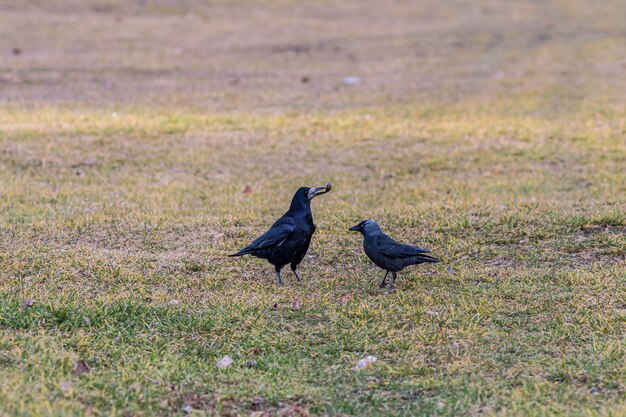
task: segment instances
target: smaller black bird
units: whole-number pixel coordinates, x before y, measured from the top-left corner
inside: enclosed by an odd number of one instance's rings
[[[356,231],[362,233],[364,237],[364,250],[368,257],[379,267],[385,270],[386,274],[378,287],[385,288],[387,275],[392,272],[392,280],[389,284],[389,289],[392,289],[398,272],[404,269],[406,266],[424,263],[436,263],[441,261],[427,254],[431,251],[410,245],[401,244],[397,242],[383,232],[375,221],[371,220],[365,220],[360,223],[350,228],[349,231]]]
[[[333,188],[329,182],[326,186],[313,188],[303,187],[297,190],[293,197],[289,210],[271,226],[269,230],[256,239],[249,245],[236,253],[229,255],[235,257],[249,255],[268,260],[274,266],[279,284],[282,286],[281,269],[289,263],[299,283],[301,281],[297,271],[298,266],[304,258],[310,244],[312,236],[316,229],[311,212],[310,203],[314,197],[325,194]]]

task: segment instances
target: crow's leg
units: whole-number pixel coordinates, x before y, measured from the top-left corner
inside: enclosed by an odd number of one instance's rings
[[[392,279],[390,283],[389,284],[389,290],[392,290],[393,288],[393,286],[397,277],[397,273],[396,272],[392,272]]]
[[[296,277],[298,282],[300,283],[302,282],[300,278],[298,273],[297,272],[297,265],[293,265],[292,263],[291,268]]]
[[[389,273],[389,271],[386,271],[386,273],[383,279],[379,285],[379,289],[380,287],[381,289],[385,287],[386,283],[386,279]]]
[[[282,287],[283,283],[281,277],[281,267],[280,269],[277,265],[275,268],[275,269],[279,285],[281,285]]]

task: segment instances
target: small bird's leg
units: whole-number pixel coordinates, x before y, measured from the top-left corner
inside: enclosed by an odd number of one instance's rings
[[[380,287],[381,289],[385,287],[386,283],[386,279],[388,274],[389,274],[389,271],[386,271],[386,273],[383,279],[379,285],[379,289]]]
[[[281,285],[282,287],[283,283],[281,277],[281,273],[279,268],[276,268],[276,273],[278,280],[279,285]]]
[[[298,282],[300,283],[302,282],[296,269],[297,267],[292,265],[291,268],[294,273],[296,277]]]
[[[392,279],[389,285],[389,290],[392,290],[397,276],[397,274],[396,272],[392,272]]]

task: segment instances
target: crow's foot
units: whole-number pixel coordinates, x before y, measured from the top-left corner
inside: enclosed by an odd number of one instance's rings
[[[293,271],[297,279],[298,283],[301,283],[302,282],[299,276],[299,275],[295,269]]]
[[[386,273],[383,279],[379,285],[380,290],[381,289],[385,287],[386,285],[386,279],[389,273],[389,271],[386,271]]]

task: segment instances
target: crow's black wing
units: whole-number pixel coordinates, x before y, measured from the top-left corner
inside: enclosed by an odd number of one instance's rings
[[[294,230],[295,227],[293,218],[289,217],[283,217],[275,222],[270,229],[256,239],[249,245],[238,252],[228,256],[239,256],[249,254],[253,254],[256,252],[266,250],[281,245]]]
[[[399,243],[395,241],[390,237],[383,234],[377,240],[377,247],[380,252],[387,256],[394,258],[399,258],[419,256],[423,256],[431,251],[413,246]]]
[[[249,246],[253,246],[257,248],[262,249],[278,246],[293,232],[295,227],[293,218],[288,217],[286,218],[282,218],[275,222],[269,230],[252,242]]]

